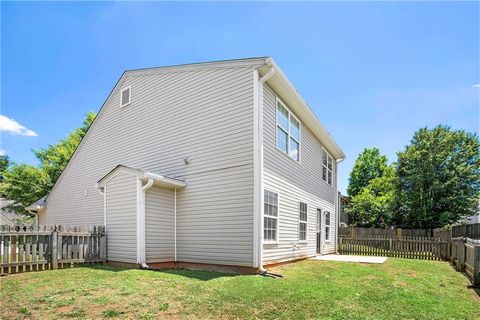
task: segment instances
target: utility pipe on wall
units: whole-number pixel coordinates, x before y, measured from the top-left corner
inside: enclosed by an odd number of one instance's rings
[[[140,220],[141,224],[139,230],[140,228],[141,236],[141,246],[140,261],[142,268],[149,268],[149,267],[146,262],[146,246],[145,225],[145,194],[148,189],[153,186],[154,181],[151,177],[143,187],[142,185],[141,200],[141,205]]]
[[[177,232],[176,221],[177,221],[176,214],[176,210],[177,200],[176,196],[177,190],[175,187],[174,192],[174,261],[176,264],[177,260]]]
[[[263,273],[267,271],[263,267],[263,220],[263,199],[264,195],[263,180],[263,116],[264,84],[267,80],[271,78],[276,71],[270,61],[266,63],[270,68],[270,70],[258,80],[258,106],[257,110],[258,114],[257,116],[258,122],[258,135],[257,140],[258,150],[255,151],[259,152],[257,156],[259,160],[257,164],[259,167],[258,174],[259,184],[257,192],[260,199],[256,202],[259,207],[259,215],[256,222],[258,226],[257,233],[258,231],[258,256],[257,254],[258,263],[257,264],[260,272]]]

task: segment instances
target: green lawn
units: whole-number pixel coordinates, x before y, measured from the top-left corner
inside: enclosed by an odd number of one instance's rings
[[[52,271],[34,272],[8,276],[0,278],[0,319],[29,318],[41,319],[60,318],[87,318],[176,319],[180,318],[241,319],[245,318],[288,319],[480,319],[480,299],[468,285],[467,279],[444,262],[398,259],[389,258],[384,265],[371,265],[310,260],[279,267],[272,270],[283,275],[284,279],[275,279],[258,276],[242,276],[203,271],[171,270],[160,272],[140,270],[131,270],[102,266],[92,268],[84,267]]]

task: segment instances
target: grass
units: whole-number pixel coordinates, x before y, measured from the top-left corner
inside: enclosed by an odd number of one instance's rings
[[[132,270],[103,266],[25,273],[0,278],[0,319],[103,319],[177,319],[181,318],[234,319],[313,319],[480,319],[480,299],[468,285],[467,279],[444,262],[398,259],[389,258],[384,265],[373,265],[309,260],[276,268],[274,272],[283,274],[284,279],[275,279],[258,276],[231,275],[205,271],[169,270],[160,272],[140,270]]]

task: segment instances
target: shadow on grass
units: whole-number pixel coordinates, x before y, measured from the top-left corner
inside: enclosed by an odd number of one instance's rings
[[[474,286],[472,285],[467,287],[470,289],[472,289],[480,298],[480,286]]]
[[[188,278],[195,279],[203,281],[207,281],[219,278],[228,278],[242,275],[241,274],[227,273],[218,272],[214,271],[200,270],[193,270],[180,268],[176,269],[136,269],[121,267],[112,266],[106,265],[96,264],[94,265],[85,265],[81,267],[85,268],[118,273],[118,272],[122,272],[134,270],[140,270],[144,272],[151,272],[163,274],[176,275]]]

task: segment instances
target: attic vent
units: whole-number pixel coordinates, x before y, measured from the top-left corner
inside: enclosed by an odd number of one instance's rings
[[[124,107],[130,104],[131,102],[131,86],[130,86],[121,90],[121,107]]]

